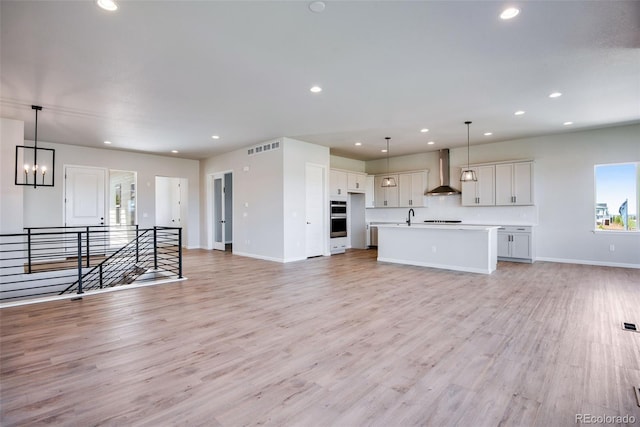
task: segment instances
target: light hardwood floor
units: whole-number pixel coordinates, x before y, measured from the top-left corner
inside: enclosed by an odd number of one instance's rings
[[[501,262],[492,276],[377,263],[374,251],[354,250],[338,256],[316,258],[284,265],[211,251],[193,250],[184,252],[187,281],[85,297],[80,301],[57,301],[0,310],[1,333],[0,366],[1,426],[49,425],[80,426],[109,425],[188,425],[413,426],[575,426],[576,414],[634,416],[640,426],[640,412],[632,388],[640,385],[640,334],[621,330],[622,321],[640,322],[640,270],[548,263],[522,264]]]

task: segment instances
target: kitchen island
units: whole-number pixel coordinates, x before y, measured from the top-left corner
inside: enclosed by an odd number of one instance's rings
[[[378,224],[378,261],[487,274],[491,274],[497,267],[497,236],[498,226],[468,225],[435,225],[413,224],[409,226],[405,224]]]

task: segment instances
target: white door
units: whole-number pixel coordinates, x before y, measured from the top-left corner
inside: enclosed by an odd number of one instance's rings
[[[224,251],[226,242],[226,222],[225,195],[224,174],[217,174],[213,176],[213,249]]]
[[[327,233],[324,226],[325,220],[325,215],[329,208],[326,204],[324,198],[325,189],[324,182],[325,169],[321,166],[306,164],[305,184],[306,188],[305,205],[306,225],[305,242],[306,257],[311,257],[323,255],[325,246],[325,240]]]
[[[105,208],[105,193],[106,173],[106,169],[83,167],[65,166],[65,226],[87,226],[104,225],[106,213]]]
[[[156,177],[156,226],[179,227],[183,226],[182,215],[182,183],[183,179],[170,177]]]

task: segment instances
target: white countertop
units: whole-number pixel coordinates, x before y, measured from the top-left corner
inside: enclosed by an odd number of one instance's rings
[[[416,223],[412,223],[410,227],[405,223],[386,223],[384,224],[377,224],[378,228],[396,228],[419,229],[434,229],[457,230],[480,231],[484,231],[492,229],[497,229],[501,226],[483,225],[461,224],[434,224]]]

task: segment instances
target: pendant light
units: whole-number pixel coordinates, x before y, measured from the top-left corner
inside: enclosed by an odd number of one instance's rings
[[[395,187],[397,186],[395,178],[389,175],[389,142],[391,138],[389,137],[385,137],[386,141],[387,149],[386,151],[387,155],[387,176],[382,179],[382,182],[381,187]]]
[[[473,182],[477,181],[476,171],[470,169],[469,162],[469,152],[470,148],[469,131],[469,125],[473,122],[469,121],[464,122],[467,126],[467,138],[468,142],[467,146],[468,150],[468,160],[467,169],[462,171],[460,181],[463,182]]]
[[[15,181],[15,185],[31,186],[35,188],[40,187],[53,187],[55,174],[55,149],[38,147],[38,112],[43,110],[43,106],[32,105],[31,107],[35,112],[35,134],[33,147],[27,146],[16,146]]]

